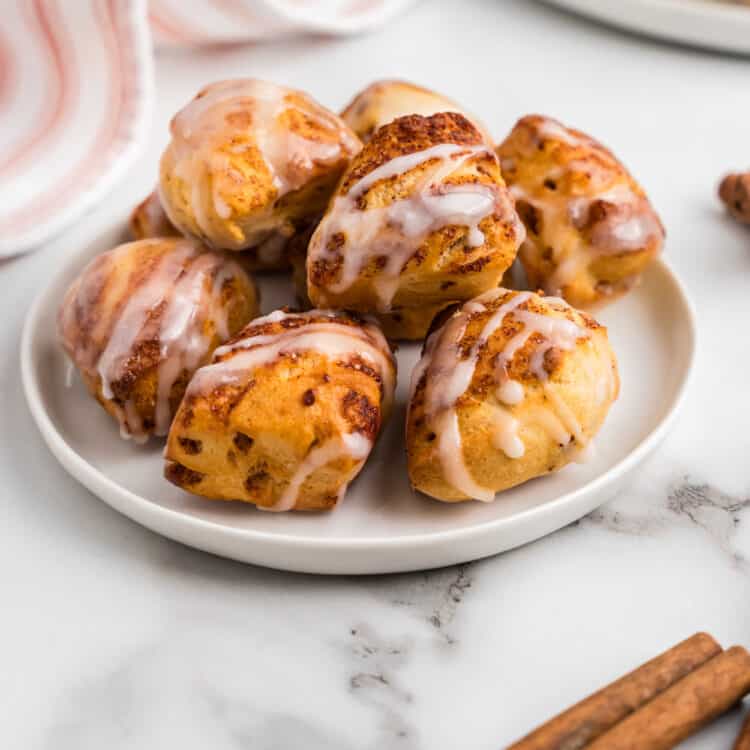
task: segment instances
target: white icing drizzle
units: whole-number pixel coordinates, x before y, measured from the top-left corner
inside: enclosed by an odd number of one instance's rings
[[[133,439],[136,444],[145,444],[149,436],[143,431],[143,423],[134,403],[131,399],[126,401],[122,408],[122,416],[119,416],[119,430],[121,438],[125,440]]]
[[[329,166],[356,152],[360,147],[359,141],[338,118],[299,92],[256,79],[237,79],[217,82],[206,87],[173,118],[171,125],[175,155],[175,174],[190,187],[190,205],[198,227],[209,239],[212,234],[210,208],[222,220],[231,219],[233,211],[215,176],[226,172],[237,184],[244,184],[248,178],[232,166],[231,157],[225,152],[240,154],[251,147],[247,137],[252,138],[272,175],[277,194],[276,200],[307,183],[316,165]],[[294,109],[326,130],[336,134],[336,142],[328,143],[305,139],[277,120],[288,109]],[[297,102],[301,97],[304,101],[304,106]]]
[[[339,459],[348,458],[360,464],[367,458],[372,447],[371,441],[364,435],[357,432],[343,434],[330,438],[320,445],[313,448],[300,463],[291,479],[276,503],[271,507],[257,506],[262,510],[276,512],[288,511],[295,507],[302,487],[307,479],[317,470]],[[348,482],[339,489],[339,500],[344,496]]]
[[[565,402],[549,384],[545,381],[543,385],[545,396],[552,405],[552,409],[564,427],[569,437],[565,444],[567,444],[574,437],[577,445],[581,451],[588,442],[577,419],[572,411]]]
[[[469,496],[484,502],[491,502],[495,496],[494,491],[480,485],[475,481],[466,465],[463,455],[461,434],[458,415],[454,408],[450,408],[438,414],[432,422],[437,436],[438,450],[445,478],[454,487]]]
[[[517,181],[509,187],[515,200],[524,200],[543,215],[543,236],[547,227],[564,227],[569,224],[580,230],[587,226],[592,205],[599,202],[611,204],[616,210],[593,225],[588,241],[557,248],[548,233],[546,243],[554,247],[556,268],[543,285],[548,294],[557,294],[576,279],[599,256],[637,250],[646,246],[655,238],[663,238],[663,229],[648,201],[628,180],[612,184],[612,178],[616,175],[614,158],[606,151],[609,168],[592,159],[579,157],[553,168],[538,178],[540,188],[530,191]],[[549,118],[541,118],[532,124],[538,138],[558,140],[573,146],[601,152],[602,147],[587,136],[578,135],[562,124]],[[588,195],[579,196],[566,194],[563,190],[551,191],[541,186],[550,180],[556,183],[572,173],[588,174]],[[506,175],[517,166],[517,159],[508,157],[501,161]],[[531,241],[526,242],[522,252],[537,253]],[[522,154],[521,158],[533,158],[532,154]]]
[[[496,447],[504,452],[507,457],[513,459],[521,458],[525,453],[525,446],[518,434],[520,423],[507,409],[499,408],[495,415],[496,424],[493,434],[493,442]]]
[[[218,189],[218,187],[214,182],[213,191],[213,201],[215,213],[221,218],[226,220],[230,218],[232,214],[232,210],[231,208],[222,197]]]
[[[653,212],[639,210],[637,203],[628,204],[629,210],[625,214],[611,221],[605,220],[596,224],[591,235],[591,242],[603,254],[613,254],[629,250],[637,250],[646,246],[655,236],[661,236],[662,230],[660,223]]]
[[[516,405],[522,402],[524,398],[524,390],[522,384],[511,379],[506,379],[498,388],[496,394],[498,399],[507,405]]]
[[[204,330],[205,320],[212,321],[215,335],[221,340],[229,339],[230,334],[226,312],[221,300],[221,289],[238,271],[238,266],[210,254],[203,254],[193,261],[188,271],[181,277],[169,299],[159,333],[161,359],[158,376],[158,388],[155,417],[157,435],[167,434],[171,420],[169,397],[173,386],[183,371],[192,373],[207,355],[211,338]],[[212,278],[212,288],[203,308],[201,302],[205,295],[205,281]]]
[[[244,275],[244,271],[233,261],[220,254],[206,251],[200,244],[187,240],[181,240],[159,258],[153,269],[127,299],[111,327],[103,349],[71,353],[79,365],[99,376],[103,398],[114,399],[113,385],[122,378],[137,346],[142,341],[157,340],[160,348],[157,375],[154,435],[165,435],[168,431],[172,416],[169,399],[174,384],[184,371],[191,373],[208,354],[214,333],[222,341],[229,337],[227,314],[221,295],[222,286],[230,278]],[[61,318],[63,334],[74,319],[76,307],[85,308],[92,303],[86,298],[88,290],[101,287],[104,270],[110,271],[120,255],[133,252],[132,245],[124,245],[114,250],[84,271],[73,296],[66,300]],[[118,408],[121,436],[143,442],[149,437],[133,401],[129,399]],[[112,320],[105,317],[105,324]]]
[[[199,253],[198,245],[186,241],[178,244],[174,251],[163,254],[153,273],[149,274],[128,299],[112,329],[107,343],[98,360],[97,370],[101,379],[103,396],[108,399],[113,399],[112,384],[120,379],[128,360],[132,356],[134,344],[141,338],[150,314],[164,301],[166,293],[171,290],[188,262]]]
[[[368,173],[352,186],[345,195],[337,195],[313,236],[308,253],[308,264],[322,258],[330,260],[341,254],[342,260],[338,280],[327,287],[322,293],[340,294],[352,285],[365,267],[375,259],[384,259],[385,265],[379,270],[373,283],[377,294],[379,312],[388,312],[398,287],[400,274],[406,264],[429,234],[449,225],[465,226],[468,230],[468,247],[480,247],[486,238],[478,225],[494,212],[504,215],[514,214],[504,190],[499,186],[480,184],[453,185],[442,182],[467,160],[481,154],[491,153],[486,145],[471,146],[443,143],[421,151],[396,157]],[[382,207],[360,208],[359,201],[374,184],[406,173],[430,161],[436,161],[434,168],[427,170],[409,196]],[[345,235],[345,246],[340,249],[331,246],[330,240],[337,234]]]
[[[447,482],[465,495],[487,502],[494,499],[494,491],[476,483],[465,463],[456,403],[469,388],[481,354],[490,338],[502,325],[508,315],[523,326],[507,343],[494,362],[498,382],[493,444],[509,458],[516,459],[524,455],[525,447],[518,433],[522,426],[509,407],[519,405],[525,397],[523,384],[509,378],[508,371],[514,356],[533,335],[541,336],[528,365],[531,372],[542,384],[551,408],[534,407],[526,413],[525,418],[538,424],[561,445],[567,445],[573,436],[579,448],[584,449],[587,441],[572,411],[549,383],[544,365],[546,353],[553,349],[571,350],[578,340],[589,337],[589,331],[566,318],[542,315],[521,307],[534,296],[529,292],[516,293],[500,305],[485,323],[468,353],[462,358],[460,344],[472,316],[486,311],[486,305],[509,291],[495,288],[465,305],[428,339],[423,357],[415,369],[411,384],[412,399],[420,381],[424,378],[424,411],[433,431],[437,434],[437,453]],[[552,297],[548,302],[569,306],[563,301]]]
[[[197,370],[190,383],[187,393],[204,393],[224,385],[233,385],[243,382],[253,370],[275,361],[279,356],[286,355],[294,357],[305,351],[316,351],[334,360],[356,356],[368,361],[380,376],[383,387],[383,399],[385,407],[389,409],[395,387],[394,366],[388,345],[381,331],[374,324],[366,323],[362,326],[347,325],[337,321],[337,312],[316,310],[305,313],[286,313],[280,309],[266,316],[252,321],[253,330],[265,323],[276,323],[285,319],[294,318],[305,320],[323,315],[331,320],[314,322],[270,334],[253,334],[218,348],[214,352],[212,363]]]
[[[526,417],[528,422],[537,424],[561,447],[569,444],[571,436],[570,432],[562,422],[554,410],[546,407],[535,406],[528,411]]]
[[[572,349],[578,339],[588,337],[587,331],[568,319],[549,316],[525,310],[514,308],[513,313],[515,319],[523,323],[523,329],[508,341],[497,359],[497,366],[502,372],[509,366],[517,351],[523,347],[531,336],[535,334],[541,334],[545,341],[538,345],[530,361],[530,369],[536,378],[544,382],[547,378],[547,374],[544,368],[544,358],[548,351],[554,348],[568,350]]]
[[[595,201],[603,201],[615,205],[632,203],[638,198],[629,184],[625,183],[618,183],[602,191],[597,192],[592,196],[580,196],[572,197],[567,200],[567,213],[574,226],[581,228],[586,224],[591,204]],[[579,169],[584,171],[592,169],[588,162],[580,162],[578,167],[576,163],[568,163],[568,170],[573,171]],[[561,170],[561,174],[566,170]]]
[[[586,251],[579,248],[573,250],[559,262],[554,271],[544,282],[544,289],[549,293],[560,294],[564,288],[572,283],[577,277],[580,272],[588,266],[591,260],[589,255]]]
[[[542,117],[534,120],[534,128],[537,135],[544,139],[561,141],[574,147],[587,147],[591,145],[592,141],[586,136],[576,134],[560,122],[551,118]]]

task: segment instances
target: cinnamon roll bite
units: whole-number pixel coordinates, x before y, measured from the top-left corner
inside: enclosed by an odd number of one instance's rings
[[[442,501],[453,502],[474,499],[491,502],[497,493],[538,476],[558,470],[571,461],[584,459],[591,450],[591,443],[619,392],[617,362],[609,343],[606,329],[586,314],[574,309],[561,299],[498,288],[469,301],[447,318],[428,338],[423,355],[412,376],[406,435],[409,477],[415,489]]]
[[[258,314],[257,292],[252,280],[234,258],[184,238],[158,238],[127,243],[95,257],[69,287],[58,314],[59,338],[73,365],[78,369],[89,391],[110,415],[119,421],[121,436],[143,442],[151,435],[166,435],[189,379],[198,367],[208,361],[215,347],[223,343]]]
[[[347,313],[317,310],[302,313],[278,310],[252,322],[230,342],[215,351],[212,362],[195,372],[170,431],[167,444],[165,475],[168,480],[190,492],[211,499],[243,501],[269,511],[326,510],[335,506],[365,463],[392,403],[397,365],[388,344],[376,324]]]
[[[478,120],[449,98],[430,90],[406,81],[396,80],[382,80],[373,83],[357,94],[340,115],[365,144],[370,139],[376,130],[400,117],[413,114],[427,116],[442,112],[457,112],[464,115],[482,134],[486,142],[491,145],[494,141],[485,126]]]
[[[428,117],[414,115],[402,117],[380,128],[350,165],[309,243],[307,258],[308,295],[314,306],[352,309],[377,315],[390,338],[422,339],[436,313],[455,302],[467,300],[497,285],[513,260],[525,233],[504,183],[496,156],[477,130],[461,113],[441,113]]]
[[[132,211],[129,222],[129,226],[131,234],[135,240],[160,237],[181,236],[179,232],[169,220],[161,204],[157,192],[153,191]]]
[[[573,305],[585,307],[607,303],[630,289],[638,280],[640,275],[662,248],[665,231],[645,192],[613,154],[594,139],[547,117],[533,115],[522,118],[497,150],[504,177],[515,199],[517,210],[527,229],[527,237],[519,254],[531,287],[562,296]]]
[[[254,79],[220,81],[206,87],[171,120],[171,140],[161,159],[159,196],[170,221],[184,234],[196,237],[214,247],[251,252],[256,268],[280,268],[289,265],[283,250],[288,240],[312,219],[320,215],[338,180],[353,155],[362,147],[358,138],[342,120],[302,92]]]

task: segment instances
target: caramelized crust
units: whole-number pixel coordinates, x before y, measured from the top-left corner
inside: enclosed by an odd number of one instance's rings
[[[661,250],[665,234],[662,224],[643,190],[611,152],[591,137],[547,117],[532,115],[521,119],[497,150],[504,176],[516,201],[516,208],[527,229],[527,237],[519,254],[531,287],[544,289],[547,293],[560,295],[576,306],[590,307],[609,302],[630,289],[645,268]]]
[[[465,117],[456,113],[439,113],[430,117],[424,117],[417,115],[407,115],[399,118],[376,132],[368,144],[353,161],[350,168],[346,171],[337,192],[345,195],[355,183],[374,170],[397,157],[425,150],[437,144],[446,143],[474,146],[482,145],[483,141],[481,135]],[[419,176],[429,170],[429,163],[409,171],[405,176],[408,182],[415,184]],[[401,179],[390,180],[391,185],[384,185],[383,189],[395,191],[401,188]],[[486,167],[491,165],[494,161],[488,152],[482,156]],[[464,176],[459,182],[472,180]],[[490,178],[485,177],[485,181],[491,182]]]
[[[485,144],[479,131],[463,116],[456,113],[441,113],[428,117],[413,115],[402,117],[380,128],[350,165],[308,247],[307,274],[308,296],[316,306],[354,309],[377,314],[390,337],[422,339],[435,313],[454,302],[465,300],[497,284],[515,256],[524,232],[508,196],[495,155]]]

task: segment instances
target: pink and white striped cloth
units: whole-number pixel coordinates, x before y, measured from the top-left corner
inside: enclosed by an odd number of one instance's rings
[[[148,133],[154,92],[152,44],[215,45],[304,33],[346,34],[359,32],[383,23],[414,0],[176,0],[5,0],[0,25],[0,258],[30,251],[77,220],[112,188],[135,158]]]

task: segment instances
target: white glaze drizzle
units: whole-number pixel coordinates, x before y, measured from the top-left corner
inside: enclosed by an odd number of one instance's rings
[[[593,194],[584,196],[567,196],[559,192],[541,190],[533,195],[517,182],[509,188],[515,200],[525,200],[543,215],[543,225],[564,225],[570,223],[579,230],[588,222],[591,205],[600,201],[618,207],[618,213],[597,223],[593,228],[588,242],[570,246],[563,250],[556,248],[556,268],[543,285],[547,294],[558,294],[599,256],[637,250],[648,245],[654,237],[662,237],[663,230],[647,199],[628,182],[610,183],[613,172],[590,159],[578,158],[552,169],[539,178],[540,185],[548,180],[558,181],[570,173],[581,172],[589,175],[589,188]],[[533,125],[536,135],[543,139],[559,140],[569,145],[588,149],[601,147],[587,136],[578,135],[562,124],[549,118],[544,118]],[[507,157],[502,162],[505,172],[516,167],[516,159]],[[532,243],[523,252],[535,252]]]
[[[497,389],[496,394],[499,400],[507,405],[516,405],[522,402],[524,398],[524,390],[522,384],[517,381],[510,379],[506,379]]]
[[[75,366],[72,361],[68,361],[66,369],[65,380],[65,385],[67,389],[72,388],[74,382],[75,370]]]
[[[299,92],[256,79],[238,79],[217,82],[206,87],[173,118],[171,125],[176,162],[174,173],[190,187],[190,205],[197,224],[202,233],[210,238],[212,219],[208,207],[222,220],[229,220],[233,214],[232,208],[220,191],[220,183],[211,177],[225,172],[239,184],[246,182],[246,177],[232,166],[232,161],[225,149],[238,155],[252,146],[245,140],[251,135],[272,175],[277,194],[276,200],[307,183],[316,165],[332,165],[359,149],[360,143],[336,116],[328,112]],[[338,135],[335,142],[327,143],[305,139],[276,121],[280,114],[289,109],[296,110],[325,129]],[[303,97],[308,106],[302,107],[291,97]],[[208,184],[212,187],[209,195],[206,191]]]
[[[189,269],[178,281],[165,310],[159,333],[161,359],[158,374],[158,388],[155,415],[155,434],[160,435],[168,433],[171,417],[169,398],[174,384],[184,370],[192,373],[207,355],[211,339],[204,330],[204,322],[212,321],[215,335],[222,341],[228,339],[230,335],[226,311],[221,301],[221,292],[223,285],[240,271],[236,264],[206,253],[194,260]],[[204,306],[200,305],[205,296],[206,279],[212,279],[210,292]]]
[[[287,355],[294,357],[305,351],[316,351],[334,360],[354,356],[367,360],[375,369],[382,381],[384,409],[390,407],[395,387],[393,360],[387,343],[382,333],[375,325],[366,322],[364,326],[353,326],[338,322],[336,312],[315,310],[307,313],[288,313],[278,310],[252,322],[253,329],[265,323],[276,323],[289,318],[307,319],[324,315],[331,320],[314,322],[270,334],[253,334],[216,349],[214,353],[212,363],[197,370],[190,383],[187,393],[204,393],[220,386],[238,384],[254,369],[273,362],[280,356]]]
[[[493,444],[505,454],[508,458],[515,459],[523,457],[525,453],[525,445],[518,434],[520,423],[507,409],[501,408],[495,412],[495,428],[493,432]]]
[[[543,117],[534,121],[533,126],[536,134],[545,140],[554,140],[561,141],[573,147],[588,147],[592,143],[591,139],[584,135],[579,135],[573,132],[567,127],[558,121],[547,117]]]
[[[561,447],[569,444],[571,435],[554,410],[546,407],[538,406],[534,406],[526,413],[526,418],[529,423],[537,424]]]
[[[276,503],[272,506],[257,506],[262,510],[276,512],[288,511],[295,507],[301,489],[305,482],[315,471],[339,459],[348,458],[360,464],[368,457],[372,447],[371,441],[362,433],[354,432],[343,434],[330,438],[320,445],[314,447],[300,463],[291,479]],[[344,496],[348,482],[339,489],[339,500]]]
[[[143,444],[147,441],[148,437],[143,428],[143,422],[133,400],[129,398],[121,408],[123,410],[118,414],[119,424],[119,430],[121,438],[125,440],[133,439],[136,444]]]
[[[412,399],[420,381],[425,377],[424,398],[424,412],[437,436],[437,452],[447,483],[470,497],[487,502],[494,499],[494,491],[476,483],[465,463],[456,403],[469,388],[481,353],[490,338],[509,315],[524,325],[507,343],[495,360],[496,377],[498,381],[495,427],[492,438],[494,445],[512,459],[521,458],[525,452],[525,447],[518,433],[522,425],[508,408],[521,403],[525,396],[522,384],[509,378],[508,369],[515,355],[534,334],[541,336],[529,364],[531,372],[542,384],[551,408],[535,407],[528,412],[527,419],[536,422],[561,445],[567,445],[573,436],[582,451],[587,441],[573,413],[548,383],[548,375],[544,367],[545,355],[552,349],[572,350],[578,340],[589,337],[588,331],[566,318],[542,315],[520,308],[534,296],[529,292],[516,293],[496,309],[484,325],[467,355],[461,358],[460,344],[472,315],[486,311],[486,305],[507,292],[501,288],[487,292],[465,305],[428,339],[424,355],[414,370],[411,385]],[[562,299],[550,298],[548,302],[569,307]]]
[[[591,259],[588,253],[582,249],[578,248],[572,250],[559,262],[554,271],[544,282],[543,286],[546,292],[558,294],[562,292],[566,286],[570,285],[577,277],[579,273],[589,265]]]
[[[573,225],[579,228],[585,225],[591,205],[594,201],[602,201],[616,205],[633,203],[637,198],[631,186],[626,183],[619,183],[597,192],[592,196],[577,196],[567,199],[567,213]],[[574,161],[566,166],[568,171],[583,170],[591,170],[591,165],[586,162],[581,162],[579,167]]]
[[[345,195],[337,195],[312,238],[308,254],[309,265],[321,258],[332,259],[341,251],[342,261],[338,280],[328,285],[322,294],[340,294],[352,285],[366,266],[376,258],[384,258],[385,265],[379,269],[373,283],[377,294],[379,312],[388,312],[398,287],[400,273],[428,235],[446,226],[464,226],[468,229],[467,246],[480,247],[486,239],[478,224],[494,212],[509,216],[514,213],[502,187],[482,184],[451,185],[442,182],[467,160],[480,154],[491,153],[486,145],[468,146],[444,142],[421,151],[396,157],[369,172],[351,187]],[[386,206],[361,209],[357,202],[375,183],[402,175],[434,159],[437,165],[426,172],[408,197],[394,201]],[[345,246],[340,249],[330,247],[330,239],[338,234],[345,235]]]
[[[111,331],[106,345],[98,359],[97,370],[101,379],[103,396],[107,399],[113,399],[112,384],[118,381],[128,360],[133,352],[133,346],[141,337],[150,313],[164,301],[166,293],[171,290],[187,263],[199,253],[198,246],[193,243],[186,241],[178,244],[173,251],[164,254],[153,272],[147,276],[141,284],[127,300]]]
[[[121,379],[139,341],[154,339],[159,341],[160,353],[157,374],[154,435],[166,435],[172,417],[169,399],[174,384],[184,371],[192,372],[208,354],[213,332],[220,339],[226,340],[229,336],[227,312],[222,303],[221,290],[226,280],[236,276],[244,276],[244,271],[233,261],[218,253],[208,252],[197,243],[182,239],[160,257],[153,269],[124,304],[112,326],[102,351],[81,352],[76,359],[78,364],[99,376],[103,398],[114,399],[113,385]],[[61,319],[63,332],[72,322],[76,307],[84,307],[91,303],[86,299],[87,289],[100,287],[105,272],[110,272],[119,255],[132,252],[132,246],[124,245],[114,250],[84,271],[74,295],[66,301]],[[148,437],[133,400],[129,399],[117,409],[121,435],[143,443]],[[207,320],[211,323],[212,332],[204,330]]]

